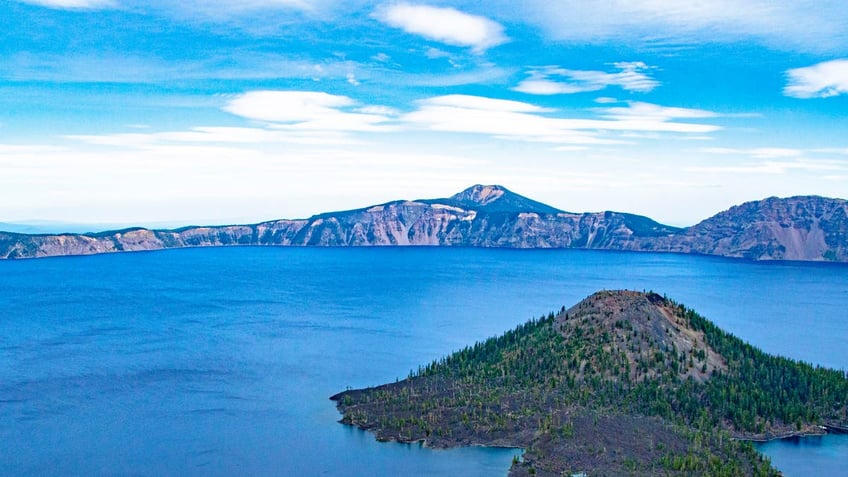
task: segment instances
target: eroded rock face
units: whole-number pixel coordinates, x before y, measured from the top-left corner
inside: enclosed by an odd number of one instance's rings
[[[770,198],[735,206],[677,234],[656,241],[655,249],[665,251],[714,255],[762,260],[848,261],[848,201],[814,196],[802,196],[782,199]]]
[[[573,248],[694,253],[762,260],[817,260],[848,261],[848,207],[846,201],[816,197],[771,198],[734,207],[685,230],[660,224],[646,217],[616,212],[576,213],[565,212],[514,193],[500,186],[476,185],[449,198],[391,202],[362,209],[322,214],[300,220],[280,220],[248,225],[189,227],[173,230],[132,229],[94,234],[29,235],[0,232],[0,258],[20,258],[86,254],[198,246],[257,245],[302,246],[377,246],[410,245],[527,248]]]

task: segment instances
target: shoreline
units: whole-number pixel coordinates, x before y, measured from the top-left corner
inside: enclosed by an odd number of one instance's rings
[[[821,432],[811,431],[799,431],[772,437],[758,437],[752,438],[738,437],[734,437],[734,439],[756,443],[764,443],[795,438],[816,437],[826,436],[832,434],[821,428]]]

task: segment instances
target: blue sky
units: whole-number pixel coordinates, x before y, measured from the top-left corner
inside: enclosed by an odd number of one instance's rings
[[[33,0],[0,2],[0,222],[51,221],[122,224],[230,223],[301,217],[392,200],[447,196],[475,183],[495,183],[569,211],[619,210],[643,214],[673,225],[689,225],[739,202],[773,196],[812,194],[848,198],[848,7],[843,1],[716,0],[709,2],[672,2],[655,0],[386,2],[318,0],[250,0],[240,1]]]

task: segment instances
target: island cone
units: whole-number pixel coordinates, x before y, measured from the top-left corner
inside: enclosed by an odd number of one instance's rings
[[[848,380],[844,372],[819,368],[764,353],[723,331],[693,311],[653,292],[601,291],[570,307],[526,323],[503,335],[476,344],[420,368],[406,380],[372,388],[346,391],[332,397],[343,415],[342,422],[374,432],[378,440],[420,442],[433,447],[480,445],[526,448],[524,459],[513,464],[510,475],[560,476],[587,471],[589,475],[778,475],[746,440],[821,432],[824,425],[844,425],[848,419]]]

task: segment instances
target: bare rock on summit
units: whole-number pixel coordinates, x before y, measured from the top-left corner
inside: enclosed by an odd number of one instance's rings
[[[557,317],[557,328],[566,340],[585,335],[586,326],[592,329],[607,330],[607,338],[601,341],[606,352],[621,352],[626,357],[630,380],[637,381],[659,377],[658,371],[663,371],[667,367],[675,369],[680,379],[692,378],[696,381],[703,382],[713,374],[727,369],[724,359],[709,346],[703,332],[693,329],[676,308],[659,295],[652,293],[642,293],[622,290],[598,292],[587,298]],[[671,354],[687,356],[698,356],[697,366],[678,366],[674,359],[670,358]],[[656,351],[663,353],[662,367],[650,367],[646,363],[656,363],[658,359]]]

